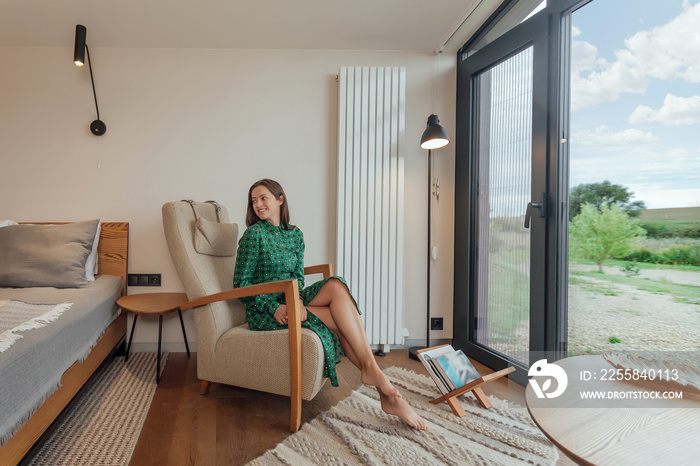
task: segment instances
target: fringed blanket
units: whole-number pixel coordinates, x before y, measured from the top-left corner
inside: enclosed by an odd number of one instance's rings
[[[0,353],[5,351],[23,336],[17,333],[22,332],[42,327],[49,323],[54,321],[73,305],[68,302],[60,304],[32,304],[17,300],[0,301]]]

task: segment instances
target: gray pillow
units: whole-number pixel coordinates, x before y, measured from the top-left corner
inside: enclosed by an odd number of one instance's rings
[[[196,251],[201,254],[223,257],[235,255],[237,248],[238,232],[238,228],[237,224],[231,223],[220,223],[211,221],[201,217],[196,220],[195,227],[194,246]]]
[[[78,288],[87,286],[85,271],[86,260],[91,251],[99,219],[89,221],[61,225],[17,225],[0,228],[0,287],[35,287]]]

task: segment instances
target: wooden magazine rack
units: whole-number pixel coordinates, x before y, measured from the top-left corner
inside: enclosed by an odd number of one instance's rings
[[[504,377],[516,370],[511,366],[507,368],[490,374],[485,375],[465,385],[447,393],[429,402],[433,404],[438,404],[444,401],[449,405],[455,415],[462,417],[467,414],[457,398],[457,397],[467,392],[471,391],[474,395],[482,407],[487,409],[493,406],[488,397],[484,392],[481,387],[495,380]],[[418,353],[435,349],[445,345],[433,347],[415,351]]]

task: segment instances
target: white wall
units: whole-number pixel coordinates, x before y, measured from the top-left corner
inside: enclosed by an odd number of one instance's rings
[[[72,65],[72,48],[0,48],[0,217],[22,221],[75,221],[93,218],[130,222],[129,273],[162,273],[162,288],[132,287],[130,293],[183,290],[168,253],[161,225],[161,205],[167,201],[191,198],[200,201],[215,199],[228,208],[232,221],[243,224],[248,186],[266,176],[280,181],[288,194],[293,221],[305,231],[307,265],[334,260],[337,139],[337,91],[335,77],[340,66],[407,66],[407,101],[405,163],[406,184],[404,322],[412,339],[425,339],[427,182],[427,155],[418,145],[428,115],[437,111],[449,134],[454,136],[454,59],[443,57],[440,102],[436,103],[436,57],[430,53],[384,52],[291,51],[161,49],[91,49],[99,106],[107,131],[103,137],[93,137],[88,128],[95,115],[88,69]],[[435,175],[441,178],[441,198],[434,206],[434,241],[440,248],[440,259],[432,265],[432,315],[445,317],[446,331],[433,333],[433,338],[452,336],[454,144],[436,152]],[[157,320],[139,320],[135,342],[152,351],[157,340]],[[165,349],[184,350],[178,320],[174,315],[164,320]],[[196,339],[190,312],[185,315],[189,340]]]

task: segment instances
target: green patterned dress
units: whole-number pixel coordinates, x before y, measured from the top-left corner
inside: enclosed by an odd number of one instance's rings
[[[305,248],[303,234],[297,227],[286,228],[275,226],[267,221],[258,221],[245,231],[239,242],[233,284],[234,288],[272,281],[298,278],[301,299],[306,306],[313,299],[326,281],[332,278],[338,279],[347,286],[345,280],[340,277],[332,277],[317,282],[304,289],[304,252]],[[240,298],[247,311],[247,319],[251,330],[275,330],[288,328],[287,324],[282,326],[273,316],[279,305],[286,303],[282,292],[251,297]],[[329,378],[333,386],[338,386],[336,370],[336,365],[344,354],[337,335],[332,331],[316,316],[308,312],[306,321],[302,322],[302,326],[311,329],[320,337],[325,352],[324,376]]]

